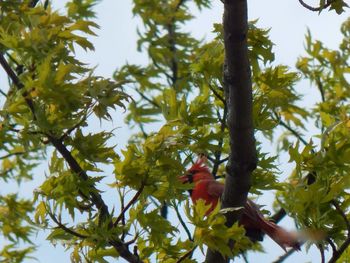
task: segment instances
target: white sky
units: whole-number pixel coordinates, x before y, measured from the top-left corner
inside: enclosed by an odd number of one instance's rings
[[[341,38],[340,31],[340,26],[349,13],[339,16],[334,12],[324,12],[320,14],[306,10],[295,0],[249,0],[249,19],[259,19],[258,27],[271,28],[270,36],[275,45],[276,61],[293,67],[298,56],[303,53],[304,38],[307,27],[311,30],[313,36],[322,41],[331,48],[336,48]],[[97,23],[102,27],[98,32],[99,37],[93,40],[96,49],[96,53],[77,53],[81,58],[92,65],[98,65],[97,72],[106,77],[111,77],[116,68],[122,66],[125,62],[143,64],[146,60],[146,56],[136,52],[136,44],[137,36],[136,31],[137,19],[133,18],[130,0],[103,0],[97,7],[98,14]],[[198,18],[187,27],[195,36],[212,38],[212,23],[221,21],[223,7],[221,1],[217,0],[212,2],[213,9],[204,11],[201,15],[195,9],[194,12]],[[39,247],[36,256],[39,262],[70,262],[69,253],[65,253],[59,245],[55,248],[50,245],[45,244],[44,235],[40,234],[37,239],[43,246]],[[284,252],[267,237],[264,243],[267,253],[249,256],[250,262],[268,263],[274,260]],[[296,253],[284,262],[320,262],[319,252],[311,249],[307,256],[304,252]],[[124,146],[129,135],[128,128],[124,125],[120,130],[118,140],[119,148]],[[286,220],[282,223],[290,229],[294,227],[291,221]],[[268,201],[271,195],[258,200],[263,203]],[[57,1],[56,7],[62,7],[65,1]],[[4,85],[6,81],[1,73],[0,85]],[[317,0],[310,0],[310,4],[317,4]],[[235,262],[244,262],[238,260]]]

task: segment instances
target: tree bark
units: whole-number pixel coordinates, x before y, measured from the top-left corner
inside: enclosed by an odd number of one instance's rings
[[[222,199],[222,208],[237,207],[243,207],[247,199],[247,195],[251,185],[251,173],[256,167],[256,152],[254,134],[252,110],[252,89],[250,65],[248,56],[247,35],[248,30],[247,11],[247,0],[226,0],[224,4],[223,26],[224,30],[225,59],[223,76],[225,92],[225,98],[228,109],[227,123],[229,131],[231,152],[226,170],[225,190]],[[216,262],[214,263],[228,262],[230,259],[223,257],[219,252],[207,250],[206,263]],[[226,214],[227,220],[226,225],[231,226],[238,221],[241,215],[241,210]]]

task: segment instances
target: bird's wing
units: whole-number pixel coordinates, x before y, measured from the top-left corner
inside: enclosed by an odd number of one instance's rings
[[[208,185],[207,190],[209,195],[213,197],[220,198],[224,190],[224,185],[221,183],[214,180],[210,180],[208,183]]]

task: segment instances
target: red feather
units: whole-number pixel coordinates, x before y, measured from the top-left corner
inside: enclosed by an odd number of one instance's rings
[[[213,177],[203,159],[199,159],[187,172],[185,175],[180,177],[180,178],[183,183],[190,182],[194,182],[194,187],[191,192],[191,200],[195,203],[200,199],[205,200],[206,204],[212,206],[208,209],[207,214],[211,213],[216,206],[224,190],[224,185],[217,181]],[[251,232],[255,230],[261,231],[268,235],[286,251],[286,247],[292,247],[300,251],[300,246],[296,236],[272,222],[265,219],[258,206],[252,201],[248,199],[244,207],[242,216],[239,223],[244,226],[247,232]]]

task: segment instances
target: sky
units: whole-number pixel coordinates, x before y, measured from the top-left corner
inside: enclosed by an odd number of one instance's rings
[[[299,4],[298,0],[248,0],[249,20],[259,19],[258,26],[265,28],[271,28],[270,37],[275,44],[274,48],[277,63],[285,64],[293,68],[295,64],[297,57],[303,54],[303,48],[306,31],[308,27],[312,33],[313,37],[323,41],[328,47],[336,49],[341,38],[340,25],[347,17],[348,13],[340,16],[333,12],[324,11],[320,14],[306,10]],[[102,28],[97,31],[98,37],[92,38],[96,51],[87,53],[78,51],[77,56],[92,66],[97,66],[96,72],[105,77],[112,77],[113,72],[127,62],[141,64],[147,63],[146,55],[136,51],[136,45],[137,37],[136,30],[139,20],[132,15],[132,0],[102,0],[97,6],[97,22]],[[223,11],[223,6],[220,0],[212,1],[212,8],[201,13],[193,9],[196,19],[185,27],[195,36],[201,38],[212,39],[213,23],[220,23]],[[58,244],[55,249],[44,240],[47,233],[42,233],[36,237],[40,245],[35,255],[39,262],[70,262],[69,253],[65,253],[63,248]],[[264,263],[271,262],[284,252],[271,240],[267,238],[263,244],[266,248],[266,254],[251,254],[248,261]],[[320,262],[318,250],[310,249],[309,253],[296,253],[284,262]],[[126,117],[121,113],[117,115],[120,120],[113,124],[119,127],[118,142],[118,149],[123,148],[127,141],[130,132],[127,126],[122,124],[122,118]],[[266,194],[257,201],[262,205],[271,205],[273,194]],[[310,92],[308,82],[302,82],[299,87],[307,96]],[[291,166],[287,164],[287,160],[281,159],[281,164],[285,169],[286,174],[290,173]],[[284,220],[281,224],[292,230],[294,226],[291,220]],[[56,0],[54,4],[55,8],[62,9],[65,2]],[[264,145],[266,150],[273,152],[276,145]],[[4,85],[4,73],[0,72],[0,84]],[[40,185],[40,182],[36,181],[31,184],[33,188]],[[310,4],[317,4],[316,0],[310,0]],[[236,262],[242,262],[239,258]]]

